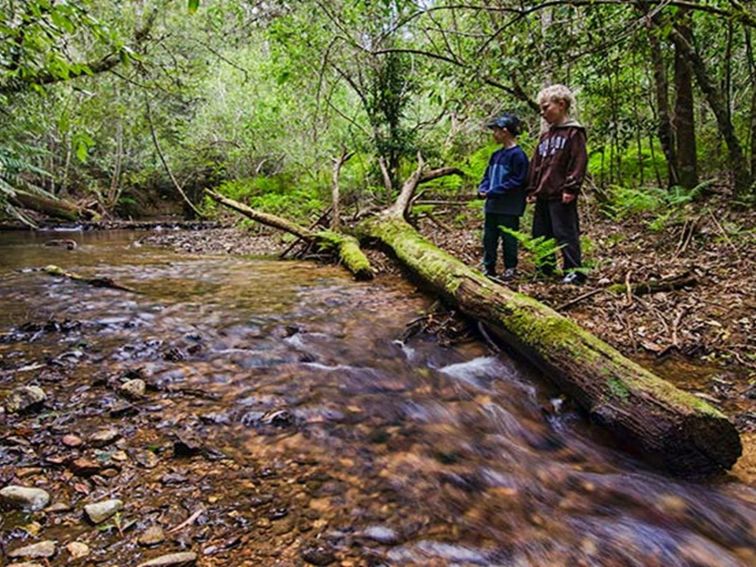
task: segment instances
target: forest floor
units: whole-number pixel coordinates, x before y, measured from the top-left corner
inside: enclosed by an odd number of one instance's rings
[[[518,291],[531,296],[570,317],[632,359],[729,413],[742,433],[756,433],[756,286],[755,234],[752,213],[734,209],[722,195],[714,195],[651,231],[652,216],[636,215],[621,221],[607,217],[591,202],[581,203],[584,263],[591,269],[586,284],[578,286],[562,284],[558,278],[547,280],[536,278],[531,254],[521,249],[518,278],[508,284]],[[288,248],[292,239],[268,230],[256,233],[236,228],[215,228],[199,231],[167,231],[144,241],[187,252],[264,255],[279,254]],[[481,212],[462,203],[419,220],[417,225],[422,234],[469,265],[479,266],[482,253],[480,241]],[[681,276],[691,283],[679,289],[654,293],[630,292],[634,284],[671,281]],[[368,252],[375,269],[380,273],[397,273],[400,267],[378,251]],[[527,232],[530,219],[527,212],[520,229]]]

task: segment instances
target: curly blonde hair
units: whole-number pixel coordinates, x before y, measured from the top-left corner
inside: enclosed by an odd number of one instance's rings
[[[573,93],[567,86],[560,84],[556,84],[544,88],[538,93],[537,100],[539,105],[548,100],[553,101],[563,101],[565,104],[565,109],[570,116],[576,107],[576,101]]]

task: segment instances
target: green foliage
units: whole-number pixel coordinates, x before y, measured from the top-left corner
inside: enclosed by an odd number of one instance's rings
[[[550,264],[550,260],[563,246],[558,244],[554,238],[548,238],[544,236],[532,237],[525,233],[504,227],[499,228],[504,233],[513,236],[530,256],[537,270],[541,269]]]
[[[26,194],[42,196],[50,198],[53,196],[30,180],[31,179],[48,176],[47,172],[27,161],[21,156],[4,147],[0,146],[0,208],[12,217],[32,227],[35,223],[17,207],[11,204],[9,200],[19,194]]]
[[[610,186],[609,197],[602,204],[602,210],[608,217],[618,221],[631,217],[641,217],[645,218],[650,229],[655,232],[663,231],[668,225],[678,223],[687,212],[686,206],[694,202],[707,187],[711,185],[711,181],[706,181],[691,189],[687,189],[677,186],[668,190],[650,187],[636,189],[618,186]]]
[[[223,182],[217,190],[227,197],[246,204],[255,209],[296,220],[307,219],[314,214],[320,214],[324,207],[314,184],[298,183],[287,176],[260,177]],[[205,207],[205,211],[214,210],[214,207]]]

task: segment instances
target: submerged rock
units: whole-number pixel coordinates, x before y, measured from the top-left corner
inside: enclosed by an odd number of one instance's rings
[[[197,559],[197,554],[192,552],[181,552],[164,555],[140,564],[139,567],[188,567],[195,564]]]
[[[14,485],[10,485],[0,490],[0,503],[6,507],[31,511],[41,510],[47,506],[50,500],[50,494],[44,490],[37,488],[30,488]]]
[[[87,516],[94,524],[98,524],[110,518],[123,508],[123,502],[117,499],[113,499],[96,503],[90,504],[84,507],[84,510]]]
[[[383,526],[375,525],[368,527],[359,534],[363,538],[375,541],[382,544],[391,545],[399,543],[400,538],[396,531],[390,528]]]
[[[47,540],[34,544],[25,546],[8,552],[8,556],[12,558],[29,558],[33,559],[38,558],[48,558],[53,556],[56,552],[57,541]]]
[[[144,397],[146,390],[146,385],[143,379],[132,379],[122,384],[119,388],[119,393],[129,399],[136,400]]]
[[[93,447],[100,448],[110,444],[119,439],[121,436],[120,432],[114,428],[108,428],[96,432],[90,437],[89,442]]]
[[[25,386],[14,389],[6,400],[5,405],[7,413],[21,413],[35,409],[41,406],[47,398],[46,392],[37,386]]]
[[[322,566],[329,565],[337,560],[330,546],[317,542],[316,542],[305,545],[300,551],[300,555],[304,561],[313,565]]]

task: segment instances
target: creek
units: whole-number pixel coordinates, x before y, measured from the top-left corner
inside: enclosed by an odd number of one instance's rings
[[[43,408],[20,415],[3,415],[0,448],[1,483],[41,487],[51,494],[53,507],[37,513],[1,512],[0,540],[6,551],[41,540],[58,541],[52,565],[68,564],[68,542],[86,543],[92,560],[102,565],[133,565],[170,552],[196,551],[199,565],[463,565],[730,566],[756,564],[756,491],[733,475],[698,481],[669,478],[623,451],[557,397],[545,378],[526,364],[475,340],[444,347],[434,336],[421,334],[401,342],[406,326],[427,311],[434,300],[403,280],[388,275],[368,284],[354,282],[342,269],[298,261],[178,254],[137,244],[143,233],[112,231],[85,233],[3,233],[0,239],[0,397],[21,385],[38,384],[48,395]],[[38,271],[49,263],[82,275],[110,277],[138,293],[95,287]],[[118,497],[126,506],[111,522],[94,527],[82,517],[83,505]],[[137,378],[147,383],[145,396],[128,400],[118,391],[124,381]],[[149,526],[162,526],[166,540],[149,547],[136,542]],[[78,242],[76,250],[43,246],[51,238],[70,238]],[[104,443],[96,434],[105,429],[118,433]]]

